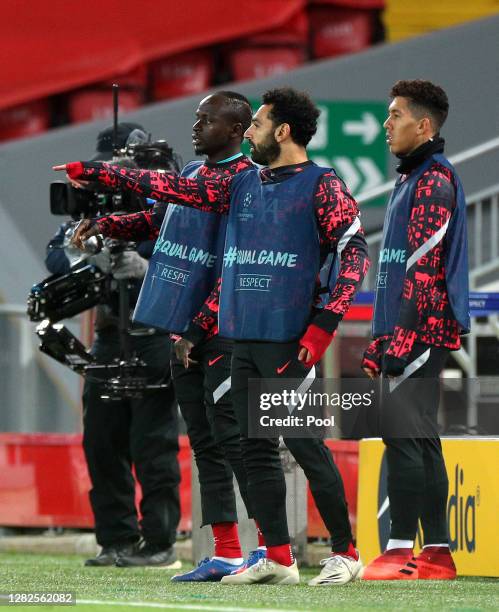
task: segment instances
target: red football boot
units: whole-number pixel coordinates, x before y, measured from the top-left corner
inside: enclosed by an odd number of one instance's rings
[[[448,547],[430,546],[426,546],[416,558],[416,562],[418,569],[419,579],[430,580],[452,580],[456,578],[456,568],[452,556]]]
[[[412,549],[406,548],[397,548],[385,552],[372,561],[370,564],[365,567],[362,578],[365,580],[413,580],[418,578],[418,570]]]

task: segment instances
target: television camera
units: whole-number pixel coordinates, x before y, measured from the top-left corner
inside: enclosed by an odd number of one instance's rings
[[[145,334],[148,330],[130,328],[130,288],[128,280],[117,280],[99,266],[87,261],[105,249],[112,254],[135,249],[135,243],[105,239],[101,236],[95,236],[86,241],[84,251],[72,264],[70,272],[62,276],[52,275],[33,286],[27,298],[27,314],[31,321],[39,322],[36,332],[40,340],[40,350],[84,377],[94,376],[105,382],[107,399],[120,399],[124,397],[141,397],[145,392],[167,387],[169,383],[162,381],[152,383],[145,375],[145,363],[132,354],[130,346],[130,336]],[[144,209],[148,204],[142,196],[124,190],[112,191],[94,183],[87,184],[85,189],[77,189],[64,181],[54,181],[50,187],[50,210],[53,215],[70,215],[73,220],[68,226],[62,248],[68,244],[80,220],[109,214],[128,213]],[[99,304],[107,303],[117,293],[119,301],[119,324],[121,357],[111,364],[99,364],[89,350],[60,321],[74,316]],[[136,168],[179,171],[179,158],[164,140],[151,141],[142,130],[133,130],[123,149],[114,148],[113,163]],[[115,96],[114,143],[117,129],[116,113],[117,105]]]

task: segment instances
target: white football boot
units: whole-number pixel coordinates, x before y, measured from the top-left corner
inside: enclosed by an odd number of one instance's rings
[[[299,584],[299,574],[296,561],[289,567],[280,564],[267,558],[262,558],[255,564],[242,570],[223,577],[220,583],[227,584]]]
[[[325,559],[321,560],[320,564],[322,569],[319,575],[311,579],[308,583],[309,586],[317,586],[342,585],[347,583],[356,579],[361,579],[363,567],[360,557],[356,560],[349,556],[344,556],[340,554],[335,554]]]

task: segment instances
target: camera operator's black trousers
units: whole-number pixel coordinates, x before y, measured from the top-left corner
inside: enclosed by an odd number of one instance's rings
[[[193,348],[190,356],[196,363],[191,365],[186,369],[181,361],[177,360],[173,346],[171,366],[176,395],[181,413],[186,423],[187,431],[197,468],[200,488],[202,519],[202,526],[224,522],[237,522],[236,503],[233,484],[233,473],[236,478],[249,518],[252,516],[247,496],[247,479],[242,457],[239,425],[234,412],[230,395],[232,343],[216,336]]]
[[[448,542],[447,521],[446,515],[448,490],[448,479],[438,431],[437,416],[440,397],[439,377],[449,353],[449,349],[433,347],[417,343],[410,354],[406,370],[421,364],[404,382],[399,379],[397,387],[390,392],[389,379],[383,379],[379,426],[379,431],[385,444],[388,473],[388,493],[391,520],[390,539],[415,540],[419,520],[421,520],[425,544],[444,544]],[[385,351],[389,343],[384,343]]]
[[[83,397],[83,447],[92,484],[90,499],[95,521],[96,539],[101,546],[137,541],[141,534],[147,542],[168,547],[175,542],[177,526],[180,518],[179,489],[180,473],[177,459],[178,445],[178,419],[172,384],[168,389],[147,392],[139,399],[101,400],[100,395],[104,390],[103,385],[92,381],[88,378],[85,383]],[[169,381],[170,339],[165,333],[149,336],[136,336],[132,338],[132,350],[149,365],[146,370],[149,382],[158,383],[165,374]],[[107,328],[97,334],[92,351],[99,361],[108,363],[119,356],[119,336],[116,328]],[[142,489],[143,496],[140,506],[142,518],[139,526],[135,503],[135,488],[132,465]]]
[[[299,348],[298,341],[282,343],[237,341],[234,346],[232,366],[232,398],[241,429],[243,457],[248,479],[248,492],[251,500],[255,500],[253,510],[267,545],[273,546],[290,543],[286,511],[286,484],[279,451],[279,440],[275,438],[248,438],[248,380],[254,378],[286,378],[305,379],[310,370],[297,359]],[[333,551],[346,551],[352,536],[342,478],[330,452],[321,439],[309,438],[284,438],[284,442],[308,479],[311,492],[322,519],[331,536]]]

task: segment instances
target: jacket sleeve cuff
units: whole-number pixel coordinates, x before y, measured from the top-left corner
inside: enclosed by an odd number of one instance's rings
[[[78,161],[76,162],[70,162],[66,164],[66,172],[69,177],[73,179],[86,179],[91,180],[96,179],[97,175],[103,168],[103,162],[94,162],[90,161],[84,162]]]
[[[92,220],[92,226],[96,225],[99,230],[99,233],[106,237],[112,237],[112,223],[110,223],[109,217],[101,217],[100,219]]]
[[[324,354],[332,340],[336,332],[329,333],[321,328],[314,324],[310,324],[307,329],[303,337],[300,339],[299,344],[310,352],[311,356],[310,360],[305,362],[305,365],[311,366],[318,362]]]
[[[380,366],[379,362],[375,361],[373,357],[371,356],[364,356],[361,364],[361,368],[368,368],[376,372],[380,372]]]
[[[84,167],[82,162],[78,161],[76,162],[71,162],[66,164],[66,172],[68,176],[72,179],[76,179],[81,178],[84,172]]]
[[[400,376],[404,372],[406,365],[406,361],[397,357],[391,355],[385,354],[383,358],[383,366],[382,370],[384,375],[395,376]]]

